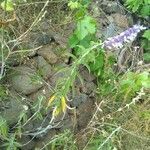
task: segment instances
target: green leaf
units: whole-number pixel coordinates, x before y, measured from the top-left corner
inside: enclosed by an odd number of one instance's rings
[[[145,62],[148,62],[146,63],[150,62],[150,53],[147,52],[146,54],[145,52],[143,57]]]
[[[143,35],[143,37],[149,40],[150,42],[150,29],[148,30],[146,30]]]
[[[146,110],[142,112],[141,111],[140,116],[145,119],[150,119],[150,111],[148,110]]]
[[[150,88],[150,79],[149,77],[148,81],[144,81],[142,82],[142,86],[146,88]]]
[[[8,133],[8,126],[6,121],[1,115],[0,117],[0,135],[5,138],[7,137]]]
[[[79,40],[83,40],[88,34],[94,34],[96,31],[96,24],[94,20],[89,16],[85,16],[84,18],[77,23],[77,28],[75,32],[75,33]]]
[[[94,39],[95,36],[91,35],[86,36],[83,40],[82,39],[79,43],[79,45],[81,45],[86,48],[90,48],[91,44],[91,43]]]
[[[125,6],[127,6],[127,8],[128,8],[134,12],[137,12],[141,5],[142,6],[143,5],[143,1],[141,0],[126,0]]]
[[[148,72],[144,72],[142,73],[138,76],[138,80],[141,81],[142,86],[148,88],[150,88],[150,80],[149,73]]]
[[[90,63],[90,67],[91,71],[97,73],[95,74],[99,76],[100,74],[101,76],[102,70],[103,72],[104,62],[104,57],[103,53],[100,53],[96,56],[95,57],[93,60],[96,60]]]
[[[7,95],[6,92],[7,94],[6,89],[6,88],[1,85],[0,86],[0,97],[4,99],[4,97],[8,96]]]
[[[144,5],[140,11],[141,15],[144,17],[149,16],[150,14],[150,5]]]
[[[83,18],[84,14],[85,16],[86,10],[84,8],[80,8],[75,14],[75,18],[77,21],[82,18]]]
[[[95,62],[96,56],[95,57],[95,53],[96,52],[92,51],[86,56],[86,62],[89,62],[87,63],[91,62]]]
[[[76,35],[74,33],[69,39],[69,44],[70,48],[72,48],[76,46],[79,41]]]
[[[145,5],[150,4],[150,0],[144,0],[144,3],[147,4]]]
[[[146,80],[147,81],[149,74],[149,73],[145,71],[146,72],[143,72],[137,76],[138,80],[145,81]]]
[[[91,0],[82,0],[81,3],[82,5],[87,6],[90,4]]]
[[[72,9],[76,9],[79,8],[80,4],[76,1],[77,2],[70,1],[68,4],[68,7],[69,5],[70,9],[74,10]]]
[[[134,5],[132,9],[133,12],[136,12],[138,9],[141,3],[140,2],[140,1],[135,0]]]
[[[14,11],[14,5],[12,0],[9,0],[5,1],[5,0],[1,3],[1,7],[6,11]]]

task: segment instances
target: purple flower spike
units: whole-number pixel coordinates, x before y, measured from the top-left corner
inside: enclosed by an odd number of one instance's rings
[[[139,32],[146,29],[147,28],[140,25],[134,25],[134,26],[126,30],[120,34],[116,36],[109,38],[108,39],[104,41],[103,46],[106,48],[110,49],[114,48],[119,49],[117,48],[122,48],[124,43],[126,43],[133,42]]]

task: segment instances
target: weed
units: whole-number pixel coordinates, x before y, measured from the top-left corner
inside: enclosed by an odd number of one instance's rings
[[[6,120],[0,116],[0,133],[1,137],[0,138],[5,139],[8,135],[8,126]]]
[[[7,148],[5,149],[8,150],[12,150],[10,149],[16,150],[20,147],[22,146],[17,142],[16,143],[16,139],[15,134],[9,135],[9,138],[6,139],[7,143],[6,141],[4,145],[3,143],[3,147]]]
[[[137,13],[143,17],[149,16],[150,15],[150,11],[149,8],[150,4],[149,0],[126,0],[126,3],[125,4],[127,7],[128,8],[134,12],[135,13]]]
[[[125,2],[125,6],[134,13],[135,13],[142,17],[143,18],[148,18],[150,15],[150,8],[149,10],[150,5],[150,1],[148,0],[126,0]],[[144,32],[143,37],[145,38],[141,39],[142,46],[144,49],[144,59],[147,63],[148,62],[150,61],[149,57],[150,53],[149,45],[150,37],[150,30],[148,29]]]
[[[103,99],[96,102],[96,111],[87,127],[95,133],[90,138],[85,147],[90,150],[98,149],[115,150],[120,146],[119,136],[123,137],[122,132],[135,136],[135,134],[133,134],[127,130],[129,127],[135,130],[139,127],[142,131],[142,126],[147,131],[149,131],[148,124],[150,113],[147,107],[138,108],[138,105],[141,101],[149,87],[150,83],[150,78],[148,70],[144,71],[137,71],[129,70],[125,73],[120,74],[114,71],[114,65],[118,59],[111,55],[110,57],[105,48],[111,49],[114,48],[118,49],[123,47],[123,44],[134,41],[138,33],[147,28],[140,25],[135,25],[118,35],[108,39],[103,42],[96,37],[97,28],[97,24],[95,20],[88,11],[90,0],[83,0],[77,1],[73,0],[68,2],[68,6],[70,9],[72,15],[72,21],[74,18],[76,25],[75,30],[68,39],[68,47],[72,50],[70,55],[71,59],[71,63],[66,67],[56,73],[62,73],[62,77],[56,82],[56,86],[52,96],[50,96],[47,103],[45,101],[46,97],[41,95],[29,106],[33,114],[28,118],[28,106],[24,105],[24,109],[20,114],[17,124],[13,127],[11,132],[9,132],[9,127],[6,122],[5,118],[0,117],[0,139],[4,142],[3,146],[9,150],[11,149],[16,150],[22,146],[22,145],[17,142],[18,135],[20,137],[24,134],[34,137],[44,135],[51,129],[57,127],[58,123],[54,124],[54,119],[59,116],[65,115],[67,108],[71,109],[68,105],[68,94],[73,87],[77,77],[81,78],[79,70],[80,66],[86,67],[90,73],[94,74],[97,80],[97,99]],[[19,52],[23,56],[27,50],[15,51],[9,47],[9,44],[15,43],[19,42],[31,31],[33,27],[37,25],[46,14],[45,9],[50,1],[46,1],[40,12],[27,30],[17,38],[13,40],[8,30],[3,28],[8,24],[13,21],[15,17],[10,20],[5,20],[6,18],[1,22],[2,27],[0,30],[2,36],[1,43],[0,66],[1,64],[0,73],[0,81],[5,75],[4,69],[8,62],[8,58],[12,55]],[[45,149],[60,150],[58,149],[71,150],[77,150],[77,144],[71,132],[67,130],[60,134],[56,135],[47,143],[43,140],[44,145],[40,150]],[[127,0],[126,3],[127,8],[145,18],[149,15],[149,8],[148,10],[149,1],[145,0]],[[149,60],[149,50],[148,43],[150,34],[149,30],[146,30],[143,35],[143,46],[145,50],[144,60],[148,62]],[[1,6],[5,14],[14,12],[16,6],[12,0],[2,1]],[[33,120],[38,120],[42,121],[41,125],[38,128],[31,131],[23,131],[23,127]],[[42,78],[43,74],[39,68],[38,72],[31,77],[31,83],[44,83]],[[7,97],[7,89],[2,85],[0,85],[0,97]],[[43,127],[44,117],[50,114],[51,118],[48,125]],[[60,16],[56,16],[53,20],[57,21]],[[132,120],[137,122],[137,125],[131,123]],[[26,4],[33,5],[32,1]],[[21,3],[18,0],[16,4]],[[55,3],[59,3],[59,1],[55,1]],[[41,4],[42,2],[36,2]]]

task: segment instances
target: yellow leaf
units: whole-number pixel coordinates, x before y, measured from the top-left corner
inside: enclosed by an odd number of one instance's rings
[[[48,102],[48,108],[54,100],[56,96],[54,95],[52,96],[51,96]]]
[[[66,110],[66,101],[64,96],[62,96],[61,101],[62,112],[63,110],[64,114]]]
[[[55,117],[58,116],[61,111],[62,110],[58,107],[56,107],[53,111],[52,117],[53,116]]]

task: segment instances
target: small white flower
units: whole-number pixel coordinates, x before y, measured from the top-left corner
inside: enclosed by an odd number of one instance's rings
[[[23,108],[26,112],[28,110],[28,106],[27,105],[23,105]]]
[[[138,64],[139,65],[141,66],[143,63],[143,61],[139,61]]]

